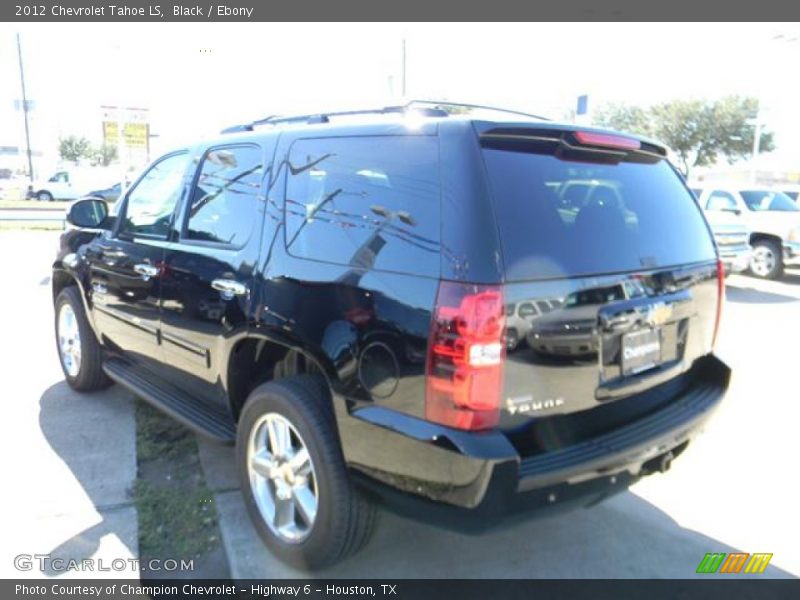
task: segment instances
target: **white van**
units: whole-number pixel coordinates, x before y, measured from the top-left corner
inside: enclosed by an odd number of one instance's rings
[[[41,201],[66,200],[73,200],[85,195],[92,190],[107,187],[120,180],[119,174],[115,169],[107,167],[64,167],[56,170],[44,180],[34,182],[29,188],[27,197]]]

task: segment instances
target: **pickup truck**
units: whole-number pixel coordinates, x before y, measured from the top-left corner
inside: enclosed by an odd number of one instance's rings
[[[694,187],[693,190],[701,207],[705,212],[709,221],[720,218],[721,214],[735,215],[750,231],[750,244],[752,248],[749,269],[752,274],[760,278],[776,279],[781,277],[785,266],[800,264],[800,206],[784,193],[761,186],[712,186],[704,188]],[[719,246],[721,255],[723,246]]]

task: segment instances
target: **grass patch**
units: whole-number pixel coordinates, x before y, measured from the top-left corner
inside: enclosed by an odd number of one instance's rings
[[[0,209],[15,209],[38,210],[66,209],[73,201],[59,201],[45,202],[33,200],[0,200]]]
[[[179,494],[175,489],[158,485],[147,480],[137,480],[134,490],[139,521],[139,547],[141,556],[193,558],[215,549],[219,543],[217,531],[216,512],[214,505],[213,494],[204,484],[196,486],[190,490],[182,490]]]
[[[197,452],[196,441],[190,431],[148,404],[138,401],[136,411],[137,433],[137,459],[141,462],[146,462],[158,459],[168,460]]]
[[[220,543],[214,495],[207,487],[199,460],[196,440],[194,434],[171,418],[141,400],[136,405],[138,478],[134,485],[133,494],[139,520],[139,551],[142,559],[165,558],[195,559],[218,549]]]
[[[0,221],[0,231],[63,231],[64,229],[63,223],[52,221]]]

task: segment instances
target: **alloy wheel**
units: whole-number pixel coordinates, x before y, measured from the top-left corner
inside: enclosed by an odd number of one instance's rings
[[[750,268],[757,276],[765,277],[769,275],[775,268],[777,261],[776,257],[772,249],[766,246],[757,246],[753,251]]]
[[[81,346],[80,333],[76,316],[72,307],[68,304],[63,304],[59,312],[58,325],[57,331],[59,352],[62,363],[65,369],[70,377],[76,377],[80,371],[81,361]]]
[[[281,414],[269,413],[262,416],[251,429],[247,451],[247,467],[251,489],[262,518],[273,533],[284,542],[299,543],[309,535],[315,522],[319,503],[319,492],[313,462],[303,439],[293,425]]]

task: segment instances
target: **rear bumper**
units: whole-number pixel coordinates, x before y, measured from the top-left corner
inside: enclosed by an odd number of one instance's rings
[[[785,265],[795,266],[800,264],[800,242],[793,242],[785,241],[783,244],[783,261]]]
[[[729,383],[730,369],[712,355],[696,361],[690,384],[681,395],[654,412],[611,431],[570,446],[522,459],[506,437],[500,432],[471,433],[447,429],[424,421],[375,408],[380,413],[346,416],[338,415],[345,457],[357,481],[393,509],[421,520],[465,530],[482,530],[513,514],[591,504],[625,489],[642,476],[667,469],[673,458],[681,453],[721,402]],[[361,438],[350,438],[360,432]]]

